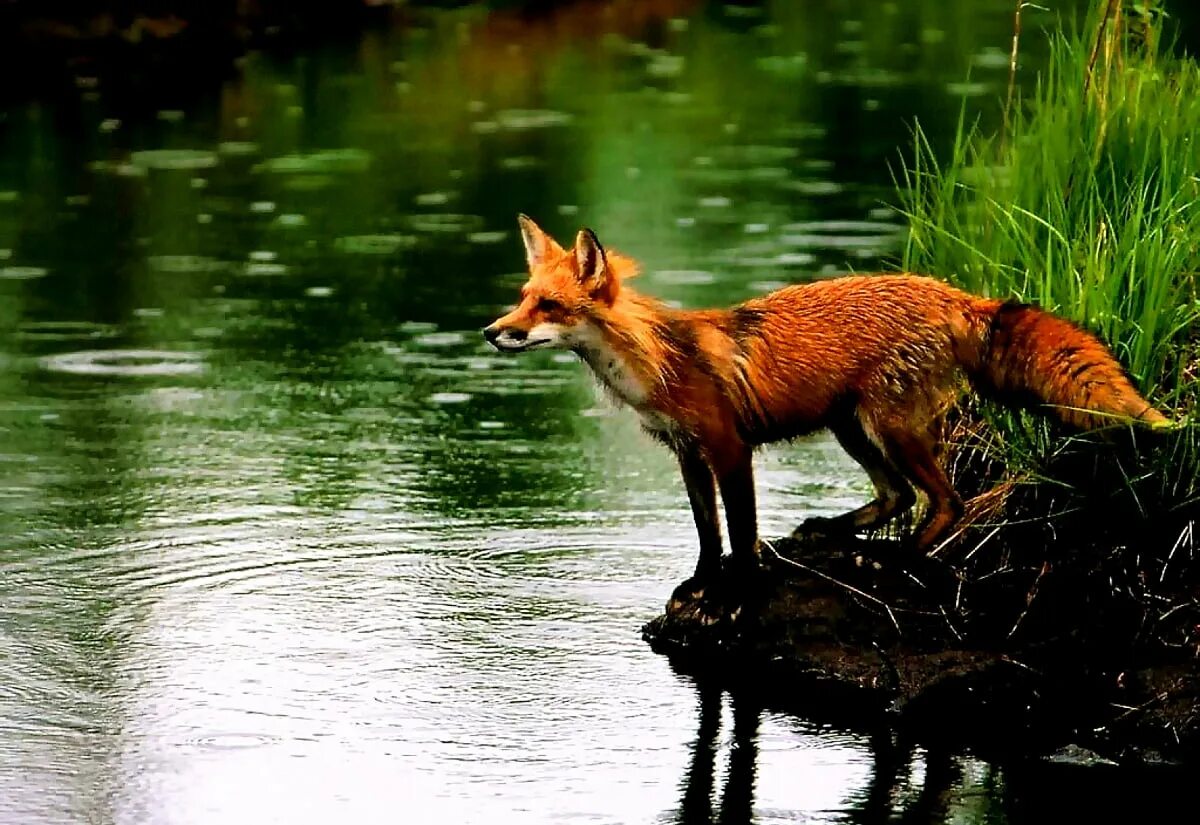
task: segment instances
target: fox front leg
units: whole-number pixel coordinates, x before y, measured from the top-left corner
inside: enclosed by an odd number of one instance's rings
[[[748,447],[728,462],[717,460],[709,453],[681,460],[688,478],[689,493],[701,538],[701,555],[696,575],[676,588],[667,607],[668,615],[696,621],[703,625],[736,620],[761,568],[757,536],[756,513],[751,456]],[[714,479],[724,503],[732,553],[722,569],[720,534],[715,505]]]
[[[699,541],[699,556],[694,576],[680,586],[695,594],[702,592],[705,586],[717,580],[721,571],[722,541],[717,506],[716,484],[713,473],[701,452],[695,445],[688,444],[680,447],[677,454],[683,479],[687,490]]]
[[[731,571],[735,576],[754,574],[762,568],[758,539],[756,505],[751,451],[747,447],[722,466],[717,476],[726,516],[731,553],[730,561]]]

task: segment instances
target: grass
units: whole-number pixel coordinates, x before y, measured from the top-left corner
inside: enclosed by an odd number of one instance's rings
[[[1162,36],[1163,14],[1149,1],[1125,8],[1114,0],[1098,0],[1086,24],[1051,31],[1051,60],[1028,98],[1009,98],[1002,129],[986,134],[962,116],[948,157],[915,128],[915,147],[899,178],[901,207],[912,228],[902,260],[904,270],[936,273],[976,293],[1033,302],[1071,319],[1105,339],[1151,401],[1183,425],[1165,434],[1127,431],[1069,438],[1044,419],[983,406],[962,418],[952,436],[951,469],[960,490],[982,495],[971,509],[976,524],[960,537],[966,558],[979,576],[994,576],[1022,564],[1012,548],[1031,542],[1069,541],[1101,559],[1119,558],[1119,571],[1104,567],[1111,589],[1140,592],[1143,617],[1173,611],[1174,620],[1196,621],[1195,587],[1200,583],[1194,529],[1200,509],[1200,429],[1193,425],[1200,394],[1200,64],[1176,53]],[[1040,576],[1028,582],[1030,601],[1038,591]],[[1028,571],[1041,564],[1029,557]]]

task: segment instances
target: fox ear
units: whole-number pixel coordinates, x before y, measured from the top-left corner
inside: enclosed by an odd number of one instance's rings
[[[526,252],[527,262],[531,268],[543,262],[553,254],[562,255],[563,251],[560,245],[537,225],[534,221],[524,214],[519,214],[518,219]]]
[[[584,228],[578,232],[575,243],[575,249],[578,277],[581,282],[594,292],[610,293],[613,282],[610,276],[606,255],[594,232],[590,229]]]

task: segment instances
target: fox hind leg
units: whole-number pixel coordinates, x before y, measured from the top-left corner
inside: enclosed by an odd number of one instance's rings
[[[840,445],[866,472],[874,485],[876,496],[871,502],[852,511],[833,517],[810,517],[795,531],[794,535],[848,533],[875,529],[911,508],[916,501],[912,486],[879,445],[872,439],[856,417],[849,422],[830,427]]]
[[[916,430],[901,425],[881,429],[879,433],[886,455],[912,483],[927,496],[928,506],[916,534],[915,543],[918,549],[929,551],[961,518],[965,509],[962,500],[951,484],[935,455],[932,427]]]

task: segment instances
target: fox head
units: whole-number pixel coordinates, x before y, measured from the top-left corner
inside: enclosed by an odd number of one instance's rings
[[[514,309],[483,330],[484,337],[497,349],[506,352],[517,352],[536,349],[575,349],[586,346],[596,338],[596,318],[614,303],[619,289],[619,277],[610,264],[609,257],[591,229],[583,229],[578,232],[573,249],[567,251],[524,214],[519,219],[530,275],[520,294],[520,302]]]

